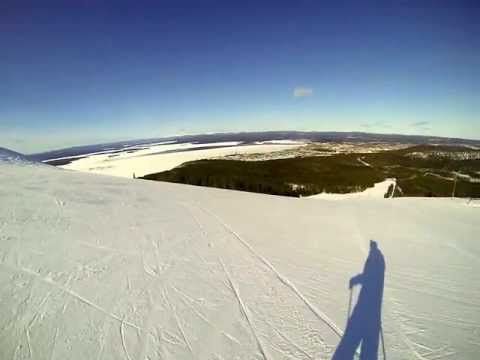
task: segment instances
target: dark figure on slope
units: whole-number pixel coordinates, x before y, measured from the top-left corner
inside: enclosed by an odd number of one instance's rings
[[[350,318],[349,318],[345,332],[333,356],[332,360],[348,360],[353,359],[357,348],[361,342],[360,360],[374,360],[378,359],[378,351],[381,327],[381,309],[383,294],[385,266],[385,260],[375,241],[370,241],[370,251],[364,267],[363,273],[356,275],[350,279],[349,288],[359,284],[363,285],[362,286],[357,303]]]

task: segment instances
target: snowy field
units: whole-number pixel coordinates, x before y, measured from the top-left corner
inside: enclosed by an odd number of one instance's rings
[[[149,145],[140,150],[133,150],[127,147],[120,152],[105,151],[96,153],[89,154],[85,157],[77,159],[61,167],[68,169],[124,177],[133,177],[134,172],[137,177],[169,170],[186,162],[196,160],[213,158],[223,156],[241,154],[268,153],[296,148],[305,144],[302,142],[280,141],[274,142],[257,143],[252,145],[244,145],[238,141],[207,143],[174,143],[168,142]]]
[[[388,359],[477,359],[480,352],[480,208],[467,205],[466,201],[441,198],[376,199],[366,196],[338,201],[298,199],[175,184],[126,179],[76,172],[45,166],[0,163],[0,359],[330,359],[344,333],[349,305],[348,279],[362,271],[371,239],[376,240],[386,264],[382,311],[383,344]],[[379,344],[379,359],[383,359],[382,343]],[[359,290],[355,286],[352,308]]]

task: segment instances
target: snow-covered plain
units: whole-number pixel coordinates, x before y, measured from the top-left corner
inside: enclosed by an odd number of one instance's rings
[[[305,145],[302,143],[290,143],[242,145],[242,143],[237,141],[231,141],[229,142],[203,143],[166,143],[152,144],[140,150],[130,151],[127,147],[121,152],[109,153],[111,152],[102,152],[90,154],[83,158],[77,159],[61,167],[68,169],[131,178],[134,174],[138,177],[171,169],[184,163],[190,161],[212,158],[237,154],[268,153],[294,148]]]
[[[343,201],[314,201],[175,184],[126,179],[63,170],[47,166],[0,163],[0,359],[330,359],[342,335],[346,323],[349,298],[348,284],[350,277],[362,271],[370,239],[376,239],[386,261],[385,285],[382,310],[384,345],[388,359],[477,359],[480,352],[480,220],[480,209],[466,204],[465,200],[411,198],[391,199],[360,197]]]

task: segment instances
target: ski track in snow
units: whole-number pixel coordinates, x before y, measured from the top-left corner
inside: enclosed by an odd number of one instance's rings
[[[265,258],[256,252],[247,241],[246,241],[237,233],[232,229],[225,223],[216,215],[209,211],[196,205],[201,209],[213,217],[226,229],[254,256],[260,261],[269,269],[274,273],[278,280],[286,286],[297,295],[300,300],[314,313],[317,318],[323,322],[337,335],[341,338],[343,336],[343,332],[328,316],[317,309],[297,288],[288,278],[278,272],[274,266]]]
[[[398,317],[403,311],[395,310],[399,305],[397,301],[389,295],[389,286],[387,281],[384,286],[384,290],[383,309],[387,308],[391,311],[387,314],[391,316],[391,323],[395,332],[410,352],[410,356],[418,360],[432,360],[444,358],[448,358],[456,353],[455,351],[445,352],[444,350],[447,346],[440,347],[436,349],[433,349],[422,344],[411,340],[410,336],[415,335],[423,331],[421,329],[411,332],[406,331],[404,328],[404,322]],[[365,238],[356,217],[352,217],[352,221],[356,224],[356,235],[360,240],[359,242],[360,248],[365,257],[368,255],[367,244],[370,239]],[[384,334],[383,325],[381,325],[381,337],[380,342],[383,347],[387,347],[384,342]],[[387,354],[382,354],[382,359],[387,359]],[[418,348],[425,350],[423,353]],[[356,355],[360,355],[359,350]]]
[[[258,357],[265,359],[327,359],[343,332],[337,324],[344,322],[346,309],[343,283],[357,271],[361,272],[370,237],[378,241],[387,261],[382,328],[388,358],[428,360],[465,358],[474,360],[479,348],[480,321],[473,310],[479,307],[475,267],[480,254],[477,243],[469,240],[480,230],[475,221],[475,208],[443,199],[436,208],[424,199],[359,199],[338,203],[289,199],[176,185],[108,180],[104,177],[63,172],[45,167],[33,176],[26,170],[0,177],[4,207],[0,209],[0,282],[4,287],[0,292],[0,358],[147,359],[244,359]],[[321,226],[323,235],[319,241],[301,229],[306,226]],[[296,249],[282,237],[284,231],[305,243]],[[419,235],[414,237],[397,230],[406,223]],[[260,218],[253,226],[258,226],[258,233],[244,226],[256,216]],[[327,244],[333,239],[346,248],[332,250]],[[290,219],[287,211],[302,211],[302,217]],[[233,201],[240,211],[237,216],[230,208]],[[426,255],[423,262],[414,257],[416,253]],[[278,238],[273,243],[269,232],[276,232]],[[306,256],[297,261],[289,261],[302,254]],[[429,253],[433,243],[439,251]],[[331,213],[344,217],[340,222]],[[384,358],[379,346],[379,360]]]
[[[125,321],[116,315],[106,310],[70,289],[65,288],[61,285],[54,282],[49,279],[43,278],[33,271],[29,269],[25,268],[17,268],[7,267],[11,269],[19,271],[39,279],[43,282],[52,286],[60,290],[66,294],[91,307],[100,312],[121,323],[125,324],[138,330],[144,330],[137,325],[127,321]],[[0,266],[8,267],[4,264],[0,263]]]
[[[227,269],[226,268],[224,263],[220,260],[223,269],[228,280],[230,286],[241,308],[242,313],[245,317],[255,339],[259,350],[265,360],[271,359],[270,356],[267,356],[267,353],[263,346],[259,336],[258,335],[252,320],[252,317],[247,307],[244,302],[240,296],[238,288],[232,279]]]
[[[177,326],[182,336],[183,340],[183,341],[188,349],[192,356],[194,356],[194,352],[183,327],[179,318],[177,314],[175,306],[171,304],[170,300],[169,300],[167,291],[164,288],[164,296],[171,310]]]
[[[251,256],[268,269],[283,286],[297,296],[318,319],[330,327],[335,334],[340,337],[344,334],[331,320],[312,305],[298,290],[290,281],[276,270],[270,262],[256,252],[251,245],[242,238],[236,232],[214,213],[204,208],[200,204],[182,203],[187,209],[194,207],[205,213],[217,223],[220,227],[224,229],[236,239],[243,249],[247,250]],[[251,312],[245,302],[240,296],[238,287],[227,269],[224,261],[219,257],[219,261],[226,275],[229,285],[232,290],[251,329],[260,351],[264,359],[269,359],[268,353],[265,349],[253,323],[253,317]],[[285,335],[270,322],[264,318],[260,320],[264,322],[276,333],[285,340],[307,358],[311,360],[312,356],[309,353],[295,343]],[[189,211],[191,215],[200,230],[203,238],[207,239],[208,235],[205,229],[192,210]],[[274,346],[272,343],[270,346]]]
[[[124,320],[122,320],[120,324],[120,334],[122,342],[122,346],[125,354],[125,356],[127,360],[131,360],[131,359],[128,352],[126,344],[124,326]]]
[[[402,326],[395,312],[392,312],[392,316],[395,330],[398,335],[399,335],[403,342],[408,348],[413,356],[417,359],[422,360],[427,360],[416,350],[414,345],[405,333],[402,328]],[[366,245],[370,239],[366,239],[363,235],[358,222],[354,216],[352,220],[356,227],[356,236],[360,239],[359,246],[361,250],[365,257],[369,254]],[[383,301],[393,305],[393,302],[391,298],[387,296],[388,292],[388,285],[383,285],[385,286],[384,293],[384,297]],[[383,342],[384,340],[383,334],[380,341]],[[381,324],[381,332],[383,332],[383,328]],[[357,352],[358,356],[360,354]],[[353,310],[353,303],[352,308]],[[388,269],[385,270],[388,271]],[[382,307],[385,308],[385,306]],[[386,356],[383,357],[386,358]]]
[[[285,334],[279,330],[272,324],[268,321],[268,320],[264,319],[262,320],[267,324],[283,339],[291,345],[291,346],[304,355],[309,359],[314,359],[314,357],[307,352],[298,345]]]

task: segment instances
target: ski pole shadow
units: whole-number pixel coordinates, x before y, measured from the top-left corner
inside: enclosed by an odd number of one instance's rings
[[[382,345],[384,349],[383,338],[383,334],[381,320],[381,309],[382,305],[384,284],[385,262],[384,257],[376,242],[372,240],[370,242],[370,250],[364,266],[363,272],[351,278],[349,283],[350,293],[350,301],[351,303],[352,288],[356,285],[361,285],[361,289],[355,306],[351,315],[348,320],[345,332],[331,360],[349,360],[354,359],[357,349],[360,345],[360,360],[377,360],[380,340],[380,335],[382,335]]]

